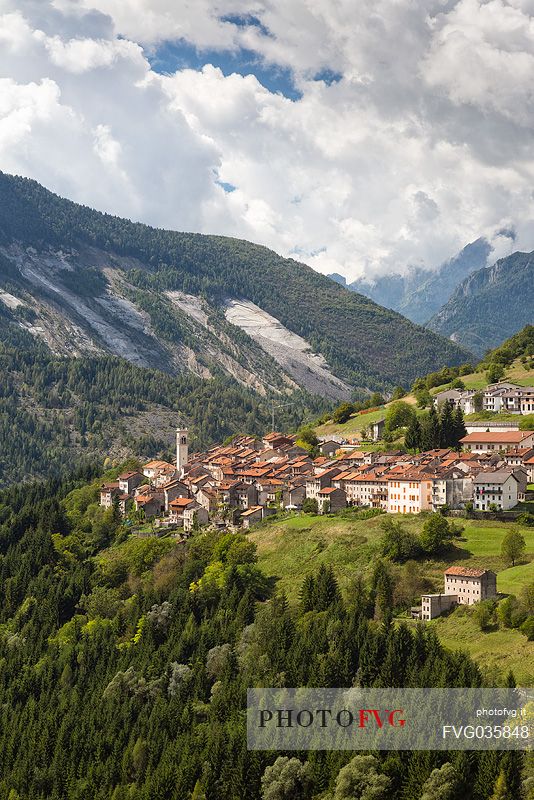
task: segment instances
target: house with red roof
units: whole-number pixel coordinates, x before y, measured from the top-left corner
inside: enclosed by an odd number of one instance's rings
[[[534,446],[534,431],[518,431],[510,430],[508,431],[483,431],[470,433],[460,440],[463,447],[471,452],[484,453],[489,451],[500,452],[505,452],[522,448],[529,448]]]
[[[422,596],[421,619],[426,620],[432,619],[451,609],[456,605],[462,604],[471,605],[480,601],[493,598],[497,595],[496,575],[493,571],[489,570],[457,566],[451,566],[444,572],[444,592],[437,594],[426,594]]]
[[[346,507],[346,494],[344,490],[333,486],[327,487],[319,491],[317,499],[318,501],[318,509],[320,514],[338,511]]]

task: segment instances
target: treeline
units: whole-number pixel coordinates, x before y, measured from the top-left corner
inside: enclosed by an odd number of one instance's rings
[[[524,366],[528,369],[534,368],[534,325],[527,325],[515,335],[511,337],[498,347],[487,353],[479,365],[479,367],[488,369],[492,366],[499,366],[504,368],[511,365],[515,359],[519,359]]]
[[[450,800],[489,800],[499,787],[500,797],[521,798],[524,760],[519,752],[446,753],[438,752],[354,754],[342,752],[295,753],[293,757],[247,750],[245,718],[246,690],[248,686],[482,686],[484,676],[465,653],[444,651],[432,629],[419,626],[413,631],[391,623],[391,590],[387,570],[378,562],[368,585],[359,575],[343,595],[331,570],[323,567],[304,582],[299,603],[294,609],[257,567],[255,548],[245,536],[203,533],[183,545],[164,539],[125,538],[120,517],[95,505],[97,483],[74,488],[66,484],[32,486],[0,492],[0,795],[11,800],[195,800],[291,800],[373,798],[377,800],[416,800],[446,796]]]

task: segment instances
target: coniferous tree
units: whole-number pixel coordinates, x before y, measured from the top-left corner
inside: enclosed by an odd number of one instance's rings
[[[439,420],[440,446],[443,448],[456,446],[454,412],[452,403],[447,400],[442,406]]]
[[[331,605],[340,601],[340,595],[338,586],[334,571],[332,566],[321,565],[317,573],[316,586],[316,610],[321,611],[328,609]]]
[[[420,423],[418,417],[414,416],[410,422],[405,435],[405,445],[408,450],[416,451],[421,449],[422,443],[422,432]]]
[[[302,613],[306,613],[314,609],[315,607],[317,596],[317,590],[315,578],[312,573],[308,573],[305,577],[300,592],[300,605]]]
[[[454,434],[451,446],[457,449],[461,449],[461,439],[467,435],[467,431],[465,425],[463,410],[458,406],[455,411],[453,419],[454,427]]]

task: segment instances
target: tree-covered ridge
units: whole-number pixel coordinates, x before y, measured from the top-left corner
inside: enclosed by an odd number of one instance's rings
[[[466,655],[444,651],[431,629],[420,626],[414,632],[391,623],[391,587],[382,562],[377,563],[368,586],[357,575],[347,595],[342,597],[332,571],[324,567],[304,581],[299,605],[293,609],[257,569],[254,545],[242,535],[201,533],[181,545],[166,539],[128,537],[114,508],[105,511],[96,505],[98,483],[46,484],[0,492],[0,795],[11,800],[222,800],[291,800],[371,798],[375,800],[420,800],[423,792],[456,800],[490,800],[496,786],[504,786],[508,797],[520,797],[523,757],[520,753],[378,753],[373,756],[334,752],[297,753],[294,761],[280,754],[247,751],[244,708],[248,686],[481,686],[484,682],[480,671]],[[431,793],[447,783],[447,795]]]
[[[467,356],[458,346],[414,325],[398,314],[382,308],[363,296],[350,292],[302,264],[281,257],[264,247],[231,238],[160,230],[97,212],[58,197],[32,181],[0,174],[0,243],[19,241],[37,248],[66,248],[92,244],[112,254],[139,259],[139,269],[128,271],[128,279],[140,288],[159,290],[178,290],[204,296],[217,306],[227,297],[242,297],[252,301],[308,341],[313,349],[323,355],[336,373],[353,385],[375,387],[407,382],[442,363],[459,363]]]
[[[33,477],[68,474],[78,463],[90,460],[100,462],[107,456],[115,457],[119,453],[148,457],[158,454],[172,457],[174,428],[182,421],[190,427],[193,448],[204,449],[240,431],[263,435],[270,425],[272,401],[278,403],[277,395],[262,397],[223,376],[206,381],[190,373],[173,376],[154,370],[141,369],[122,359],[109,357],[74,359],[54,359],[43,349],[25,350],[26,339],[22,333],[19,338],[20,350],[0,345],[0,367],[3,373],[0,388],[0,486]],[[317,414],[324,406],[323,401],[297,391],[292,397],[292,405],[277,410],[277,420],[287,428],[297,427],[302,419]]]
[[[498,364],[506,367],[511,365],[515,359],[520,359],[521,363],[530,368],[534,367],[534,325],[529,324],[501,344],[496,348],[486,353],[478,368],[485,368],[492,364]]]

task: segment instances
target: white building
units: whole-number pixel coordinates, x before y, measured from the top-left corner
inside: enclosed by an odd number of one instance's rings
[[[496,575],[493,571],[453,566],[447,569],[444,574],[444,593],[422,595],[421,616],[422,620],[431,620],[458,604],[464,604],[471,605],[477,602],[494,597],[497,593],[496,584]]]
[[[508,510],[514,508],[518,502],[518,498],[519,480],[513,472],[505,470],[499,470],[494,472],[483,472],[476,476],[473,481],[474,495],[473,501],[475,510],[485,511],[489,510],[490,506],[496,506],[498,510]]]
[[[462,567],[460,566],[454,566],[448,568],[445,572],[445,594],[449,595],[453,595],[457,597],[457,603],[470,605],[483,600],[495,597],[497,593],[496,586],[496,575],[493,571]]]
[[[421,472],[391,476],[388,476],[388,488],[387,509],[388,513],[417,514],[423,511],[432,509],[432,479],[430,475],[425,475]]]
[[[477,453],[496,452],[512,450],[534,446],[534,431],[520,431],[509,430],[502,432],[491,430],[470,433],[460,440],[463,447],[468,451]]]

